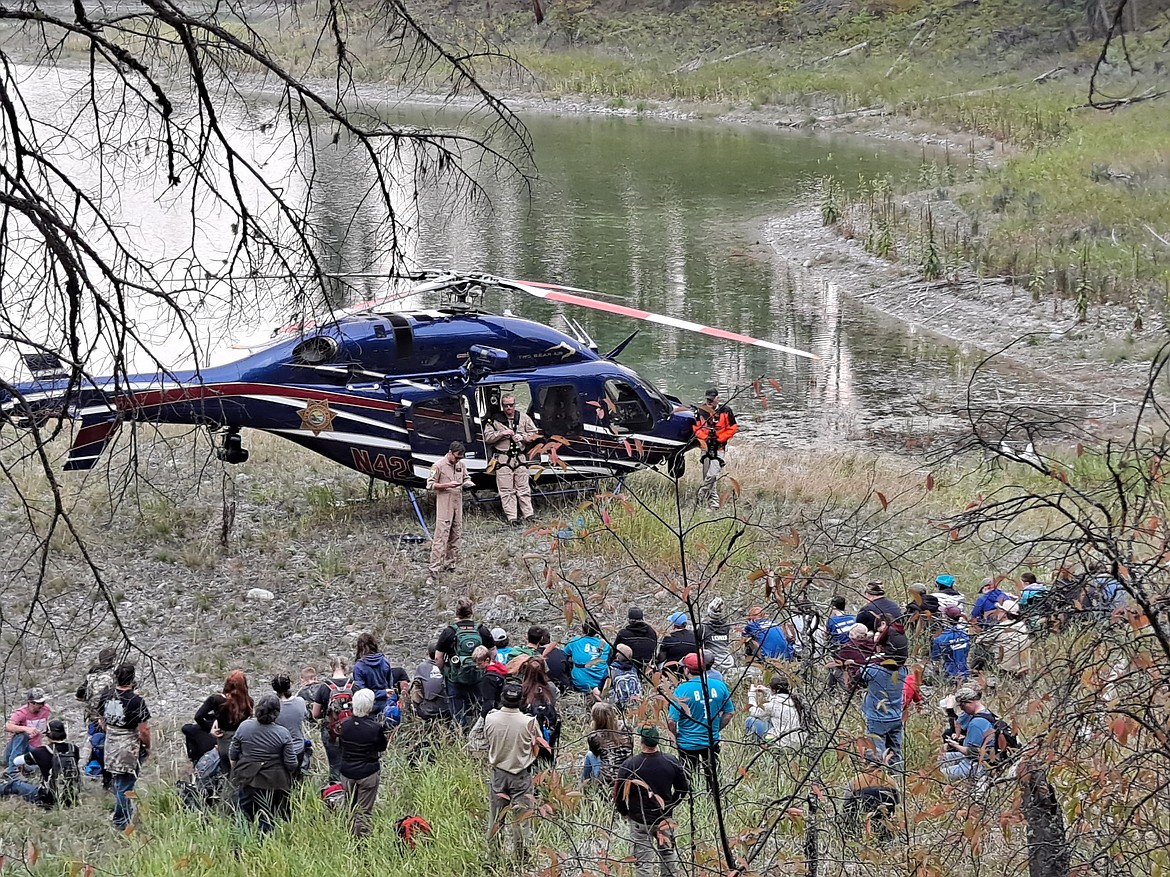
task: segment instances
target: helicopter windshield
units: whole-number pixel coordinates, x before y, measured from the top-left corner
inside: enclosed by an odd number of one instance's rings
[[[639,382],[651,399],[654,407],[659,409],[655,412],[658,418],[663,418],[667,417],[672,413],[674,406],[656,386],[654,383],[631,369],[632,374]]]

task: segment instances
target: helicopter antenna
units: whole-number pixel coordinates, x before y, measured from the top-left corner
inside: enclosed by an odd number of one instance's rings
[[[572,317],[564,314],[564,319],[568,327],[574,334],[578,342],[596,353],[598,349],[597,343],[579,321]]]

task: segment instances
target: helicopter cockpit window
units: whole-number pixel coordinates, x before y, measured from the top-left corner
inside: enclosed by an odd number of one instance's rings
[[[470,434],[463,397],[444,395],[439,397],[416,403],[412,409],[413,427],[418,438],[440,442],[445,444],[454,441],[470,442]]]
[[[625,382],[611,379],[605,382],[605,390],[607,398],[612,404],[611,417],[615,425],[630,431],[641,431],[649,429],[653,426],[653,418],[649,410],[634,388]]]
[[[538,426],[545,435],[567,434],[581,431],[581,417],[579,397],[574,385],[558,385],[554,386],[541,387],[538,393],[537,412],[539,416]]]

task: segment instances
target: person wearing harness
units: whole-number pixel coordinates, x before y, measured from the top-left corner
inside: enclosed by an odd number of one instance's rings
[[[508,394],[501,399],[502,413],[494,414],[484,429],[484,441],[492,449],[492,460],[489,466],[494,468],[496,483],[504,516],[510,526],[534,519],[529,471],[527,465],[526,446],[538,438],[540,433],[529,415],[517,410],[515,398]]]
[[[706,501],[710,509],[719,510],[720,502],[716,484],[725,464],[723,454],[728,441],[738,433],[738,426],[733,411],[728,405],[720,403],[720,394],[717,388],[712,387],[706,391],[706,403],[696,409],[694,434],[701,450],[702,482],[698,495],[698,502]]]

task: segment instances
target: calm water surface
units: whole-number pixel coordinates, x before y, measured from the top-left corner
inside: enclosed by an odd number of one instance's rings
[[[781,394],[770,392],[766,409],[745,394],[734,404],[753,434],[794,444],[832,443],[922,428],[923,403],[958,401],[977,357],[933,343],[827,289],[798,293],[758,240],[761,216],[782,212],[808,198],[820,178],[833,175],[849,186],[875,174],[912,180],[922,159],[919,150],[761,129],[627,117],[526,113],[538,169],[531,187],[484,172],[477,177],[485,196],[474,201],[445,189],[423,187],[413,200],[406,185],[394,207],[410,228],[404,243],[413,265],[458,268],[595,289],[623,303],[737,331],[818,353],[820,363],[591,312],[571,312],[606,351],[636,329],[642,330],[620,359],[686,402],[701,399],[704,387],[718,383],[728,394],[764,375],[780,382]],[[230,224],[208,207],[192,236],[186,203],[160,186],[152,155],[130,151],[123,162],[96,168],[82,138],[60,160],[82,177],[119,194],[123,218],[145,248],[160,254],[181,253],[193,243],[212,266],[231,240]],[[343,271],[379,269],[372,229],[382,209],[363,197],[371,177],[358,152],[328,143],[329,132],[323,132],[313,191],[288,189],[291,198],[303,200],[329,265]],[[257,305],[251,321],[217,307],[217,298],[204,296],[195,309],[201,350],[196,361],[217,361],[214,350],[266,323],[284,321],[280,302]],[[276,172],[294,165],[299,153],[292,141],[259,133],[240,112],[234,133],[259,163]],[[162,361],[183,366],[183,336],[154,309],[142,307],[139,329]],[[34,110],[64,115],[81,74],[62,70],[59,81],[31,80],[27,97]],[[504,296],[486,305],[565,327],[562,308],[522,296]],[[416,108],[394,111],[391,120],[411,124],[456,125],[460,116]],[[365,298],[384,290],[373,279],[351,294]]]

